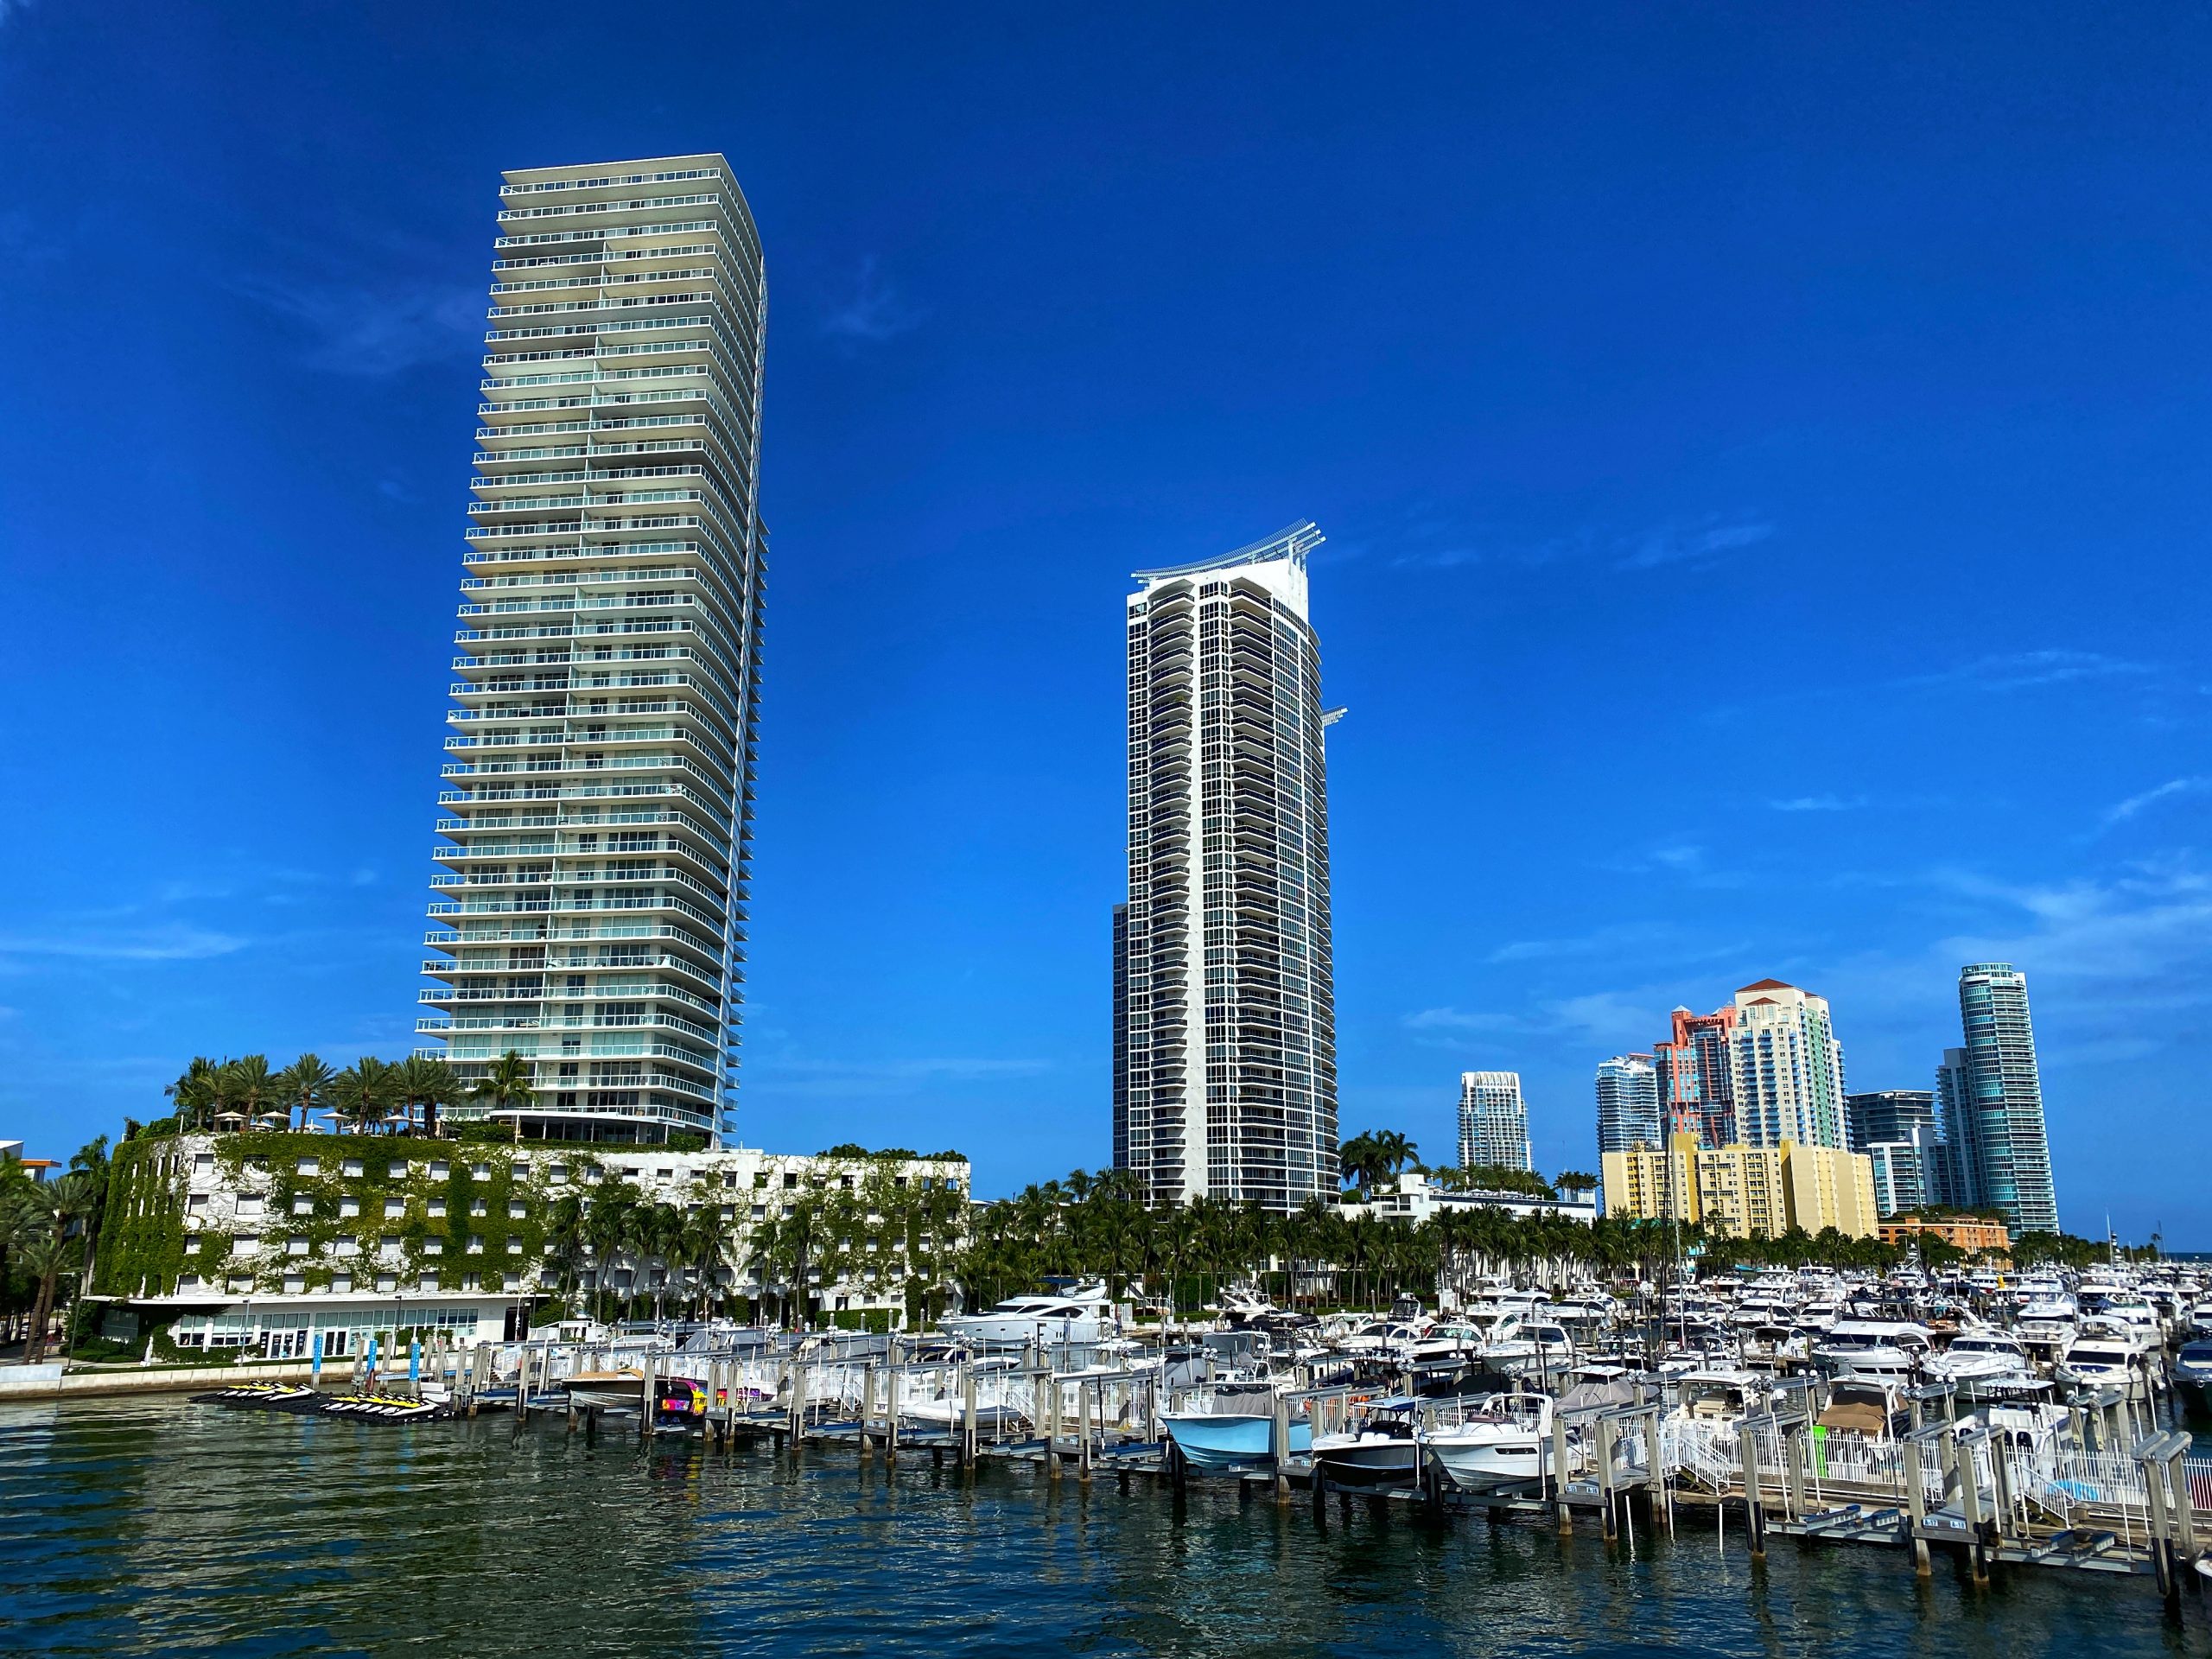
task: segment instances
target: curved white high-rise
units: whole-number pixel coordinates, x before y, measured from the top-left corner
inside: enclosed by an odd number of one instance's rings
[[[1217,558],[1140,573],[1128,603],[1129,744],[1129,902],[1116,919],[1115,1144],[1117,1166],[1134,1171],[1155,1205],[1211,1196],[1286,1211],[1338,1188],[1337,1100],[1324,729],[1337,715],[1320,703],[1319,644],[1308,616],[1306,555],[1323,537],[1310,522]]]
[[[754,221],[723,156],[701,156],[507,172],[502,187],[439,830],[426,1002],[446,1012],[419,1021],[466,1079],[511,1049],[533,1062],[535,1100],[516,1111],[531,1135],[662,1142],[674,1131],[719,1135],[733,1102],[753,807],[766,534],[757,507],[766,279]]]

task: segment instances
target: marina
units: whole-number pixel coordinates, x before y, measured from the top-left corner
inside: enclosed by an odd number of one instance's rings
[[[1408,1297],[1384,1315],[1318,1318],[1277,1310],[1255,1295],[1225,1296],[1209,1320],[1128,1332],[1100,1286],[1020,1297],[927,1335],[809,1334],[714,1325],[620,1331],[580,1324],[516,1344],[409,1351],[405,1373],[378,1380],[365,1367],[336,1395],[287,1384],[250,1384],[196,1396],[201,1405],[392,1424],[510,1414],[512,1438],[693,1441],[705,1456],[837,1454],[972,1476],[990,1466],[1026,1468],[1047,1482],[1156,1490],[1184,1503],[1197,1488],[1342,1515],[1357,1503],[1438,1526],[1481,1514],[1620,1540],[1709,1529],[1718,1547],[1763,1560],[1776,1540],[1887,1549],[1904,1573],[1925,1579],[1945,1557],[1978,1585],[2020,1569],[2141,1579],[2176,1615],[2212,1575],[2212,1451],[2193,1440],[2171,1355],[2197,1342],[2204,1285],[2194,1276],[2114,1271],[2055,1288],[2097,1310],[2044,1368],[2008,1328],[2019,1307],[2049,1303],[2053,1284],[1942,1285],[1907,1274],[1833,1285],[1823,1273],[1710,1281],[1644,1308],[1586,1287],[1559,1299],[1501,1283],[1474,1306],[1432,1317]],[[2082,1347],[2121,1363],[2069,1365]]]

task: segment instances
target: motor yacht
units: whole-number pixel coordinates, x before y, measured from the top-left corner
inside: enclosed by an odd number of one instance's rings
[[[1933,1351],[1932,1338],[1925,1327],[1908,1322],[1840,1319],[1811,1350],[1811,1360],[1833,1377],[1904,1382],[1912,1381]]]
[[[2052,1372],[2058,1383],[2074,1392],[2092,1392],[2105,1389],[2117,1389],[2131,1400],[2141,1401],[2148,1398],[2150,1367],[2155,1363],[2149,1348],[2138,1338],[2116,1330],[2086,1332],[2069,1344]]]
[[[1456,1489],[1470,1492],[1491,1492],[1540,1480],[1550,1467],[1555,1407],[1550,1396],[1538,1392],[1491,1395],[1471,1408],[1440,1418],[1425,1436],[1428,1452]],[[1580,1432],[1570,1430],[1569,1471],[1581,1446]]]
[[[1733,1425],[1749,1414],[1766,1409],[1773,1396],[1773,1379],[1746,1370],[1719,1367],[1686,1372],[1672,1380],[1675,1403],[1669,1415],[1678,1421]]]
[[[1902,1384],[1896,1380],[1869,1376],[1837,1381],[1816,1421],[1818,1427],[1834,1433],[1853,1433],[1872,1441],[1889,1441],[1910,1425],[1910,1411],[1904,1402]]]
[[[2212,1422],[2212,1338],[2186,1342],[2179,1351],[2171,1369],[2176,1394],[2186,1415],[2200,1422]]]
[[[1926,1360],[1923,1369],[1929,1380],[1958,1382],[2009,1377],[2028,1378],[2033,1376],[2034,1365],[2021,1342],[2000,1331],[1988,1329],[1965,1332],[1954,1338],[1947,1348]]]
[[[948,1317],[940,1322],[944,1332],[980,1348],[1017,1348],[1034,1342],[1041,1347],[1092,1344],[1118,1330],[1112,1305],[1103,1284],[1095,1284],[1066,1292],[1028,1294],[1012,1297],[980,1313]]]

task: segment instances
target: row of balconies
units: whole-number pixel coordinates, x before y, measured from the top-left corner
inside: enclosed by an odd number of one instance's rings
[[[439,792],[439,804],[480,804],[512,800],[588,800],[666,796],[683,799],[709,811],[727,810],[727,806],[673,779],[648,780],[615,785],[519,787],[513,785],[486,785],[469,790],[448,790]]]
[[[426,988],[418,991],[418,1002],[437,1006],[464,1002],[535,1003],[595,1001],[677,1001],[712,1017],[719,1017],[719,1002],[671,984],[657,982],[641,986],[610,986],[601,982],[584,991],[554,989],[542,983],[532,989],[517,986],[453,986]],[[634,1020],[608,1020],[594,1016],[589,1024],[635,1023]],[[510,978],[524,976],[525,972],[500,969],[499,972]],[[625,969],[602,971],[627,972]]]
[[[425,934],[423,942],[429,948],[448,950],[504,944],[518,944],[531,946],[601,941],[665,940],[695,951],[717,965],[724,960],[721,946],[676,924],[664,922],[582,925],[538,921],[518,927],[467,927],[459,931],[435,930]]]

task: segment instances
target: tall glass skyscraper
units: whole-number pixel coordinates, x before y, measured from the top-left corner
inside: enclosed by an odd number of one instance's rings
[[[1656,1148],[1662,1146],[1659,1090],[1656,1073],[1650,1055],[1637,1053],[1613,1057],[1600,1063],[1596,1071],[1596,1097],[1599,1154],[1631,1151],[1640,1145]]]
[[[1520,1074],[1511,1071],[1472,1071],[1461,1074],[1462,1092],[1459,1109],[1459,1164],[1464,1167],[1488,1166],[1533,1172],[1533,1159]]]
[[[1972,1128],[1972,1083],[1967,1052],[1964,1048],[1946,1048],[1937,1071],[1934,1095],[1937,1116],[1945,1145],[1948,1185],[1942,1201],[1970,1207],[1981,1205],[1982,1182]]]
[[[1967,1067],[1966,1118],[1980,1204],[2002,1211],[2015,1236],[2024,1231],[2057,1231],[2058,1220],[2042,1095],[2024,976],[2008,963],[1991,963],[1962,967],[1959,984]]]
[[[511,1049],[532,1063],[534,1098],[499,1116],[550,1137],[659,1143],[674,1133],[720,1134],[733,1103],[754,784],[766,532],[757,508],[766,279],[755,224],[723,156],[702,156],[507,172],[502,186],[440,817],[427,989],[421,1000],[445,1012],[421,1021],[466,1079]]]
[[[1135,573],[1141,588],[1128,598],[1129,896],[1117,918],[1116,1155],[1157,1205],[1212,1195],[1283,1211],[1338,1189],[1338,1129],[1324,729],[1338,714],[1321,708],[1318,642],[1308,615],[1306,556],[1323,538],[1309,522],[1234,552],[1193,564]]]

